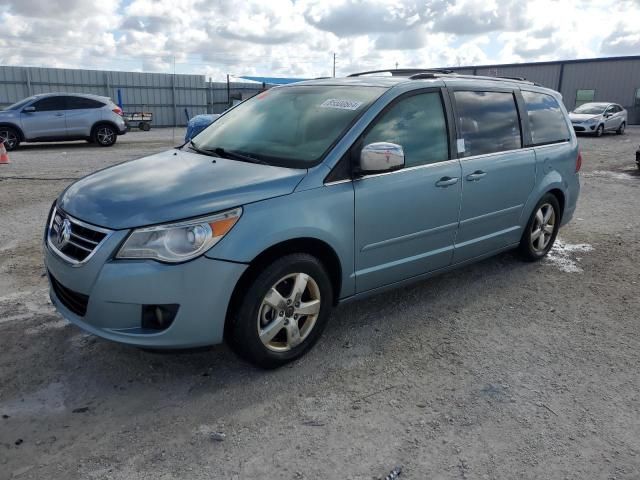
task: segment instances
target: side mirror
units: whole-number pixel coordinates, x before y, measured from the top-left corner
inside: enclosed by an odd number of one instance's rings
[[[33,112],[37,111],[36,110],[34,106],[27,106],[21,111],[28,113]]]
[[[608,112],[604,114],[604,118],[610,118],[613,114],[609,112]]]
[[[402,146],[396,144],[384,142],[377,142],[366,145],[361,151],[360,156],[360,162],[359,169],[361,173],[378,173],[396,170],[404,167],[405,161],[404,152]]]

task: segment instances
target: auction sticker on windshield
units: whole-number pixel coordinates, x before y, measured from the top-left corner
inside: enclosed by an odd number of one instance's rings
[[[362,104],[362,102],[354,101],[350,100],[334,99],[327,99],[319,106],[325,108],[332,108],[348,110],[355,110],[359,108]]]

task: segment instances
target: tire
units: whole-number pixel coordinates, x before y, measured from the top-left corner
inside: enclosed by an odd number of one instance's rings
[[[7,151],[11,151],[16,149],[20,143],[20,136],[17,130],[11,127],[0,127],[0,142],[4,142],[5,147]]]
[[[604,131],[604,127],[603,125],[599,125],[596,130],[595,135],[596,137],[600,137],[603,135]]]
[[[620,126],[616,131],[617,134],[619,135],[623,135],[625,131],[626,126],[626,122],[623,122]]]
[[[261,271],[250,283],[245,294],[238,297],[237,307],[231,313],[230,324],[227,329],[227,338],[232,348],[242,357],[259,367],[267,369],[277,368],[303,355],[314,345],[321,335],[329,318],[333,303],[333,290],[329,275],[321,262],[311,255],[299,253],[285,256],[276,260]],[[299,312],[313,312],[306,315]]]
[[[151,125],[147,122],[140,122],[139,125],[139,129],[146,132],[150,131],[151,127]]]
[[[553,194],[546,193],[536,205],[523,233],[520,243],[519,250],[524,259],[528,261],[536,261],[546,256],[553,246],[558,233],[561,219],[561,213],[559,203],[557,199]],[[542,219],[543,228],[540,228]],[[550,216],[546,220],[546,215]]]
[[[100,124],[94,128],[92,138],[94,142],[103,147],[109,147],[115,144],[117,140],[117,132],[115,128],[110,125],[106,124]]]

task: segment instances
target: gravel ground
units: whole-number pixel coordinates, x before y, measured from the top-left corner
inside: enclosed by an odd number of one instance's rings
[[[178,142],[183,131],[157,130],[127,134],[110,150],[83,143],[27,146],[11,154],[12,163],[0,170],[0,478],[49,479],[259,479],[382,478],[398,465],[406,479],[640,479],[640,335],[638,325],[640,177],[633,161],[640,134],[638,126],[622,137],[580,138],[584,157],[582,194],[574,220],[564,228],[550,258],[535,264],[523,263],[511,252],[418,284],[337,309],[321,341],[307,356],[280,370],[265,372],[244,364],[224,346],[193,352],[158,354],[118,345],[88,335],[58,317],[48,302],[40,246],[44,220],[52,200],[73,179],[110,164],[160,151]]]

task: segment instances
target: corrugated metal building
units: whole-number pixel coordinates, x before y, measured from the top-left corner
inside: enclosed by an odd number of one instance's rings
[[[120,91],[124,111],[151,111],[154,115],[153,126],[186,125],[185,108],[191,117],[203,113],[221,113],[236,99],[245,98],[262,90],[263,86],[259,84],[246,82],[207,82],[204,75],[198,75],[105,71],[26,67],[0,66],[0,108],[16,102],[33,94],[59,92],[88,93],[110,97],[117,102]]]
[[[566,107],[571,110],[579,104],[589,101],[608,101],[620,104],[628,110],[630,123],[640,124],[640,56],[628,56],[590,59],[514,64],[506,64],[460,67],[450,67],[454,72],[477,75],[522,77],[558,91],[562,94]]]

